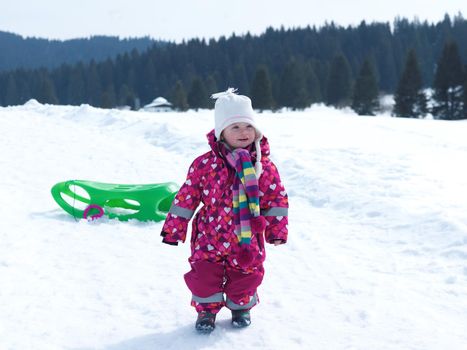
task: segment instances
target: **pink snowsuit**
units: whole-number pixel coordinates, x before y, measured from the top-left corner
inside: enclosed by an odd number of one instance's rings
[[[189,260],[192,270],[184,275],[185,281],[192,294],[192,304],[198,312],[205,311],[216,313],[225,305],[232,310],[250,309],[259,301],[256,292],[257,287],[261,284],[264,273],[263,262],[265,258],[264,241],[272,243],[276,240],[287,241],[288,199],[276,167],[269,159],[269,145],[265,137],[261,140],[262,162],[263,169],[259,182],[261,215],[267,220],[264,234],[257,234],[252,236],[250,247],[255,257],[252,263],[246,268],[239,267],[235,258],[239,245],[233,222],[233,204],[232,185],[236,173],[222,155],[213,130],[207,136],[211,150],[195,159],[190,167],[186,180],[175,198],[162,230],[163,242],[170,244],[185,242],[188,224],[201,202],[202,206],[192,221],[191,254]],[[254,150],[251,154],[254,163],[256,154]]]

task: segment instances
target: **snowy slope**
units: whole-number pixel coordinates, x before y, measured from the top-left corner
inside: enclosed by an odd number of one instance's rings
[[[467,139],[467,123],[426,120],[405,120],[383,117],[371,118],[317,106],[303,112],[265,113],[258,116],[272,147],[272,153],[290,195],[290,240],[286,246],[269,247],[265,280],[259,291],[261,302],[252,312],[253,325],[242,331],[230,329],[228,309],[220,312],[217,330],[209,336],[196,335],[193,329],[194,311],[189,305],[190,295],[181,277],[188,269],[189,244],[176,247],[162,245],[159,235],[162,223],[121,222],[103,219],[97,222],[77,221],[59,208],[50,195],[51,185],[72,178],[118,183],[183,182],[188,166],[196,156],[208,150],[204,135],[213,127],[212,111],[158,114],[96,109],[88,106],[50,106],[31,101],[25,105],[0,109],[0,349],[110,349],[114,350],[193,349],[465,349],[467,345]]]

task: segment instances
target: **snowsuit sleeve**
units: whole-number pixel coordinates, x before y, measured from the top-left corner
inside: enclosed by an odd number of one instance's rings
[[[199,206],[201,198],[200,181],[200,177],[198,171],[196,170],[200,157],[198,157],[190,166],[186,180],[179,190],[173,201],[172,205],[163,226],[161,236],[163,236],[163,242],[172,245],[177,245],[179,241],[184,242],[186,238],[188,223],[193,216],[197,207]]]
[[[260,200],[261,214],[266,220],[265,238],[268,243],[272,243],[276,240],[281,240],[284,244],[287,240],[288,230],[288,197],[284,187],[281,181],[279,173],[275,165],[268,159],[263,166],[263,172],[260,179],[260,190],[262,195]]]

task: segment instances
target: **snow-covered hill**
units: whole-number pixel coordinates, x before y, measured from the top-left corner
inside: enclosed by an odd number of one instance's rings
[[[188,166],[195,157],[208,149],[204,135],[213,127],[213,111],[158,114],[96,109],[88,106],[50,106],[31,101],[25,105],[0,109],[0,350],[106,349],[111,350],[198,349],[466,349],[467,342],[467,123],[426,120],[404,120],[385,117],[359,117],[349,113],[317,106],[303,112],[265,113],[258,116],[272,147],[272,157],[279,169],[290,196],[290,240],[286,246],[268,247],[265,281],[259,290],[261,302],[252,312],[252,327],[241,331],[230,328],[228,309],[220,312],[217,329],[208,337],[194,333],[195,312],[189,305],[191,296],[183,281],[183,275],[188,269],[189,244],[174,247],[160,243],[161,223],[122,222],[103,219],[96,222],[77,221],[58,207],[50,195],[50,188],[57,182],[73,179],[84,179],[116,183],[183,182]]]

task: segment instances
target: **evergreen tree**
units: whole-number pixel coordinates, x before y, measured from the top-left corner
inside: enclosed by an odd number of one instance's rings
[[[341,54],[336,56],[335,56],[332,62],[330,70],[327,88],[327,97],[326,101],[328,105],[339,107],[343,107],[348,106],[351,99],[351,87],[352,83],[351,76],[351,72],[349,64],[345,56]]]
[[[250,95],[252,100],[253,108],[258,109],[261,111],[267,109],[272,109],[274,106],[274,102],[272,94],[271,82],[269,76],[268,70],[266,66],[262,65],[257,68],[256,73],[251,85],[250,91]]]
[[[19,95],[17,86],[15,78],[13,74],[9,74],[6,88],[5,99],[5,105],[8,106],[15,105],[19,104]]]
[[[188,103],[190,108],[198,109],[201,108],[209,108],[209,97],[207,93],[206,88],[202,80],[198,77],[193,80],[188,96]]]
[[[379,93],[378,87],[373,68],[369,60],[367,58],[363,63],[356,81],[353,97],[352,105],[352,109],[360,115],[375,115],[375,113],[379,107],[378,95]]]
[[[35,93],[35,95],[38,101],[42,103],[53,104],[58,104],[58,100],[56,96],[55,89],[53,83],[46,74],[42,74],[38,77],[38,81],[37,90]]]
[[[135,69],[133,66],[131,66],[126,73],[126,79],[125,81],[129,88],[135,95],[135,96],[138,94],[136,94],[138,86],[138,80],[136,76]]]
[[[408,53],[404,70],[398,85],[395,95],[394,115],[398,117],[415,118],[426,115],[427,111],[427,99],[426,95],[423,91],[422,78],[415,50],[411,49]]]
[[[139,79],[140,83],[139,88],[139,95],[142,101],[147,101],[148,103],[156,97],[161,94],[156,85],[156,81],[159,81],[159,85],[162,78],[161,76],[156,76],[156,70],[154,66],[154,62],[148,54],[140,61],[143,61],[141,66],[142,70],[138,73],[141,78]]]
[[[100,101],[102,93],[102,88],[100,78],[98,72],[96,63],[92,60],[86,72],[87,73],[86,78],[86,84],[87,100],[86,102],[93,106],[100,107]]]
[[[5,75],[0,73],[0,106],[5,106],[4,101],[5,96],[6,84]]]
[[[449,41],[445,44],[443,51],[438,63],[435,75],[434,88],[434,104],[432,112],[435,118],[450,120],[464,119],[463,92],[464,77],[463,68],[458,51],[457,43]]]
[[[233,71],[232,78],[233,82],[232,86],[238,89],[241,94],[249,94],[249,87],[248,78],[246,73],[245,66],[242,61],[241,63],[236,64]]]
[[[84,66],[80,63],[74,67],[71,71],[67,87],[67,100],[69,104],[75,105],[79,105],[85,102],[85,89],[84,70]]]
[[[106,87],[108,90],[110,85],[114,85],[114,82],[116,74],[115,74],[113,61],[109,59],[108,58],[105,62],[101,62],[97,67],[101,83],[101,85]]]
[[[61,104],[70,104],[67,93],[68,89],[69,78],[71,75],[71,66],[64,64],[59,67],[57,71],[52,72],[51,78],[54,83],[55,89],[57,96],[58,102]]]
[[[463,95],[463,99],[464,115],[464,119],[467,119],[467,65],[465,65],[464,68],[464,76]]]
[[[185,111],[188,109],[188,105],[186,93],[182,83],[180,80],[178,80],[173,91],[172,96],[172,101],[174,108],[181,111]]]
[[[117,98],[113,84],[109,84],[105,90],[102,93],[100,101],[101,101],[100,106],[100,107],[105,108],[111,108],[115,107],[117,102]]]
[[[118,93],[118,97],[117,102],[118,100],[118,105],[123,106],[128,106],[133,107],[134,105],[134,97],[128,86],[126,84],[122,84],[120,88]]]
[[[308,93],[308,97],[309,103],[314,103],[321,102],[322,100],[322,95],[321,91],[320,82],[316,74],[312,63],[308,62],[305,68],[306,84]]]
[[[280,80],[280,90],[279,103],[283,106],[302,109],[308,106],[308,93],[306,87],[306,83],[303,65],[299,64],[295,58],[291,58],[285,67]]]
[[[212,74],[207,77],[205,85],[206,89],[206,91],[209,96],[219,91],[217,85],[216,80]]]
[[[19,97],[19,103],[23,103],[34,97],[33,92],[32,94],[33,86],[34,84],[28,79],[28,75],[27,71],[21,69],[16,71],[18,73],[17,76],[17,82]]]

